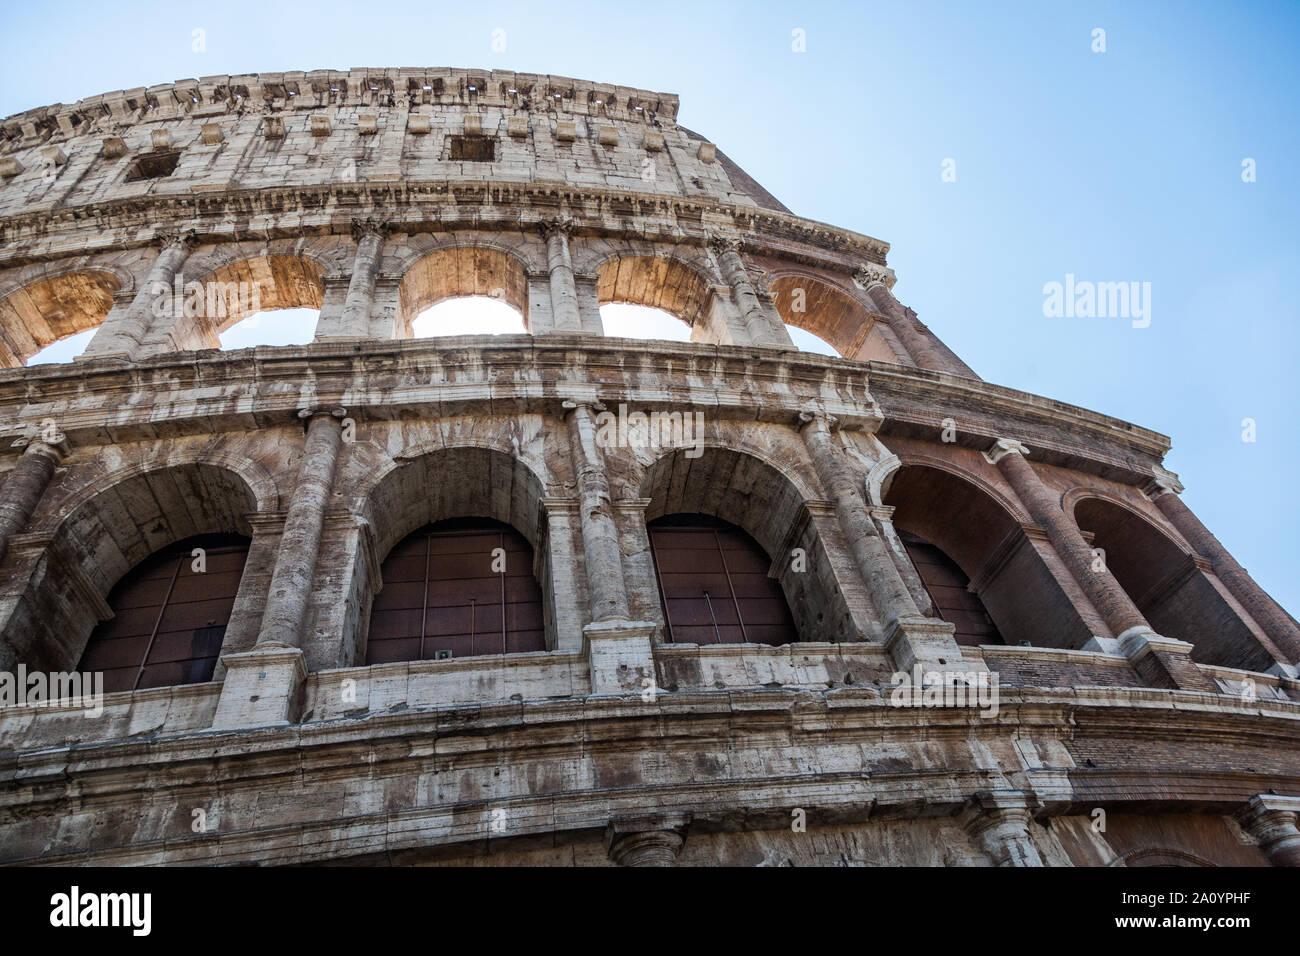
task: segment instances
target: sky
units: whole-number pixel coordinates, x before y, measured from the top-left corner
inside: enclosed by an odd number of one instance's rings
[[[761,3],[427,3],[383,6],[336,2],[15,4],[6,0],[0,50],[0,115],[119,89],[229,73],[395,66],[454,66],[554,74],[677,93],[680,123],[710,139],[797,214],[888,241],[898,296],[984,379],[1119,417],[1172,437],[1166,465],[1183,479],[1186,502],[1255,578],[1293,614],[1300,613],[1300,515],[1292,488],[1300,456],[1294,425],[1300,406],[1295,278],[1299,275],[1300,3]],[[1049,283],[1137,283],[1143,315],[1046,314]]]

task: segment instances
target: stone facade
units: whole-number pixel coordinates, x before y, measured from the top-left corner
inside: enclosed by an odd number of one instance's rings
[[[12,863],[328,863],[662,865],[985,865],[1296,864],[1300,754],[1300,631],[1178,499],[1181,484],[1161,466],[1168,439],[1132,424],[982,381],[893,295],[886,243],[793,215],[705,139],[677,125],[675,96],[553,77],[454,70],[360,70],[204,78],[30,111],[0,122],[0,671],[73,671],[121,578],[159,549],[198,533],[235,532],[251,543],[213,681],[108,694],[98,717],[73,705],[0,707],[0,861]],[[471,514],[509,523],[531,543],[545,606],[546,652],[364,665],[370,615],[388,550],[427,522]],[[745,529],[769,556],[801,639],[783,646],[669,643],[645,523],[675,513],[707,513]],[[190,310],[167,298],[189,285],[256,288],[261,309],[307,306],[321,311],[313,345],[218,352],[217,335],[253,310],[238,296]],[[909,557],[903,534],[921,535],[960,566],[1006,643],[961,646]],[[495,296],[522,312],[529,335],[412,339],[411,320],[431,304],[468,294]],[[951,688],[954,673],[998,683],[997,708],[896,706],[896,674],[918,667]],[[690,344],[603,338],[599,306],[611,301],[665,308],[691,326]],[[702,415],[703,435],[614,444],[596,440],[601,411]],[[92,344],[75,363],[22,367],[45,344],[94,327]],[[844,358],[795,351],[786,324],[816,332]]]

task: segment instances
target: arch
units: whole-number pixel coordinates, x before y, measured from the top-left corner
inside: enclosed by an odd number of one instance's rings
[[[902,456],[902,465],[893,473],[881,500],[894,509],[892,523],[902,539],[911,534],[953,562],[968,581],[953,575],[932,574],[952,580],[939,586],[964,588],[976,595],[1003,640],[1008,643],[1073,648],[1082,647],[1091,638],[1091,630],[1047,562],[1051,558],[1049,546],[1024,530],[1028,520],[981,480],[950,465],[921,456]],[[931,596],[936,608],[949,603],[960,618],[974,612],[963,608],[961,594],[939,593],[917,565],[931,558],[909,556],[910,570]]]
[[[861,360],[877,360],[897,363],[897,357],[886,341],[877,334],[873,334],[878,316],[876,310],[863,303],[856,295],[821,278],[806,272],[782,270],[768,275],[769,290],[773,296],[777,310],[783,322],[814,334],[837,350],[842,357]]]
[[[471,245],[458,245],[437,249],[422,256],[404,269],[398,288],[399,325],[403,337],[411,337],[411,322],[427,309],[445,300],[462,297],[481,296],[501,300],[521,314],[528,328],[528,294],[526,265],[516,252],[485,243],[476,243]]]
[[[300,254],[265,254],[256,256],[241,256],[204,274],[198,281],[202,289],[203,309],[200,315],[206,322],[205,333],[214,338],[255,313],[294,308],[322,309],[325,270],[316,259]]]
[[[1264,637],[1256,632],[1205,562],[1194,557],[1186,546],[1121,499],[1097,490],[1072,488],[1064,503],[1080,529],[1092,535],[1092,547],[1102,549],[1105,565],[1152,627],[1160,634],[1192,643],[1192,659],[1201,663],[1265,672],[1276,663]]]
[[[744,530],[773,561],[769,573],[779,582],[801,641],[854,641],[860,633],[838,584],[837,574],[818,529],[819,525],[805,503],[814,498],[803,484],[783,470],[755,453],[711,442],[696,459],[687,456],[688,449],[668,450],[643,470],[638,496],[649,501],[644,512],[647,525],[668,514],[708,515]],[[796,548],[804,557],[795,562]]]
[[[696,267],[676,256],[624,255],[609,256],[599,263],[595,274],[598,304],[631,304],[659,309],[676,317],[691,327],[707,312],[713,296],[712,281]]]
[[[1130,867],[1217,867],[1215,863],[1205,858],[1181,849],[1169,847],[1152,847],[1133,850],[1118,856],[1107,865],[1111,867],[1121,866]]]
[[[486,443],[461,443],[429,449],[412,448],[401,455],[401,459],[377,475],[365,491],[362,507],[374,534],[374,553],[381,560],[386,560],[396,545],[418,529],[452,519],[484,518],[507,525],[520,534],[532,550],[533,574],[537,581],[549,581],[543,483],[523,461]],[[352,588],[361,605],[364,630],[353,643],[360,659],[367,655],[370,609],[384,582],[370,579],[364,562],[356,562]],[[552,598],[544,600],[546,647],[555,647]]]
[[[199,535],[236,533],[251,538],[247,515],[259,509],[254,490],[237,473],[208,461],[149,466],[136,465],[84,488],[41,524],[50,528],[48,544],[39,555],[17,608],[4,623],[3,637],[29,665],[68,671],[78,660],[95,625],[110,613],[104,599],[129,571],[154,554],[179,541]],[[11,552],[6,564],[17,560]]]
[[[122,281],[115,272],[97,268],[68,271],[29,283],[0,299],[0,366],[19,367],[40,350],[64,338],[99,326],[113,307],[113,295],[123,289]]]

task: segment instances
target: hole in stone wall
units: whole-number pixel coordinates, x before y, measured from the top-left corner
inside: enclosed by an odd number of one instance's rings
[[[130,164],[126,176],[126,181],[130,182],[145,179],[163,178],[171,175],[179,164],[180,150],[160,150],[141,155]]]
[[[234,350],[258,346],[280,346],[309,344],[313,341],[320,314],[319,310],[308,308],[291,308],[257,312],[234,324],[219,335],[220,349],[225,350]]]
[[[527,334],[522,315],[519,311],[499,299],[486,296],[469,296],[445,300],[423,311],[411,322],[413,338],[470,335]]]
[[[492,137],[481,135],[454,135],[449,137],[450,143],[449,159],[463,161],[493,161],[495,141]]]

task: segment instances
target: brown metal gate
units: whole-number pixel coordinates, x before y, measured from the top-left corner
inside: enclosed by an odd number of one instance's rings
[[[128,573],[111,591],[108,602],[115,616],[95,627],[78,666],[80,671],[103,671],[105,692],[204,682],[211,680],[247,558],[248,540],[232,535],[211,535],[187,539],[154,554]],[[195,571],[194,548],[204,549],[204,571]]]
[[[925,587],[943,619],[956,627],[955,639],[960,645],[1001,644],[1005,643],[978,595],[968,591],[969,578],[941,549],[913,535],[900,532],[900,536]]]
[[[533,550],[527,540],[510,526],[487,518],[449,520],[422,528],[396,544],[382,565],[383,588],[373,601],[367,649],[366,664],[545,650],[542,592],[532,572]]]
[[[670,642],[704,644],[747,642],[780,645],[798,641],[792,616],[779,582],[767,576],[772,560],[748,534],[732,525],[707,515],[672,515],[647,524],[666,623],[666,639]]]

